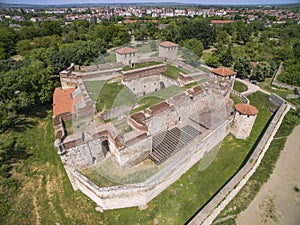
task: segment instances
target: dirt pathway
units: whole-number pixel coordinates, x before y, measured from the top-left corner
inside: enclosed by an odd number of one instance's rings
[[[284,149],[281,153],[273,173],[267,183],[263,185],[260,191],[245,211],[242,212],[237,218],[237,224],[247,225],[260,224],[279,224],[300,225],[300,149],[300,125],[293,130],[287,141]]]

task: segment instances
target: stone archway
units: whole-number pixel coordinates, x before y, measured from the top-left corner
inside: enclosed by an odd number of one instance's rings
[[[165,85],[163,81],[160,81],[160,90],[165,89]]]
[[[101,142],[101,145],[104,157],[106,157],[106,156],[108,152],[109,151],[110,151],[109,147],[109,143],[108,140],[105,140]]]

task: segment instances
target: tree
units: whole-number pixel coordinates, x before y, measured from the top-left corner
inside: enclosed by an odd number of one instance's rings
[[[265,80],[265,78],[269,76],[270,72],[270,66],[268,62],[264,61],[263,61],[259,63],[254,70],[253,74],[253,78],[260,82]]]
[[[216,68],[222,65],[218,56],[212,55],[206,62],[207,65],[212,67]]]
[[[236,71],[238,77],[248,76],[250,75],[253,68],[253,67],[250,62],[250,58],[246,56],[241,56],[243,57],[238,58],[235,63],[234,66],[234,71]]]
[[[300,41],[298,41],[294,43],[292,48],[293,50],[293,51],[295,58],[300,59]]]
[[[181,40],[183,40],[195,38],[201,41],[202,42],[205,49],[209,48],[209,47],[215,40],[215,30],[212,28],[207,20],[196,18],[191,22],[181,27],[180,32],[181,36]]]
[[[198,40],[195,38],[191,39],[189,39],[185,41],[184,42],[183,46],[191,51],[199,57],[201,57],[203,53],[204,48],[202,42]]]
[[[224,66],[229,67],[232,65],[233,61],[233,59],[231,51],[231,45],[229,45],[225,54],[221,56],[221,61]]]
[[[183,48],[183,56],[185,63],[186,63],[192,66],[197,67],[199,64],[200,66],[200,60],[199,56],[189,50],[190,49]]]

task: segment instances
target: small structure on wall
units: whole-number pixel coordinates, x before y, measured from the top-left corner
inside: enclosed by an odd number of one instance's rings
[[[124,64],[124,65],[128,65],[132,66],[133,64],[137,62],[137,50],[134,49],[129,47],[124,47],[116,50],[116,58],[117,62],[120,62]]]
[[[257,108],[249,104],[240,103],[235,105],[234,115],[231,132],[236,138],[241,139],[246,139],[250,134],[256,118],[258,112]]]
[[[159,44],[159,57],[173,58],[177,58],[178,49],[178,45],[174,43],[167,41],[165,42],[163,42]]]

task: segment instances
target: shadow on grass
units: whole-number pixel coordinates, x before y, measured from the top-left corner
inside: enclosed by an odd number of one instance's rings
[[[51,103],[47,103],[40,106],[34,106],[21,112],[14,121],[12,126],[10,126],[9,130],[16,132],[24,132],[26,129],[31,128],[37,125],[38,121],[38,119],[43,119],[47,117],[50,111],[51,109],[52,111],[52,105]]]

